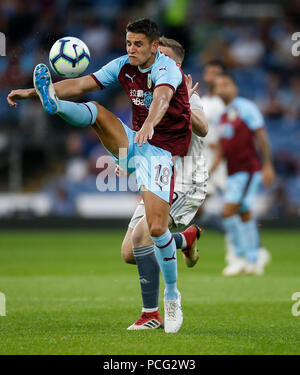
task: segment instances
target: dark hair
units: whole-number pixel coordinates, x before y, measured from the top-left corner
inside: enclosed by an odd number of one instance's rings
[[[208,61],[205,65],[205,67],[213,66],[215,67],[219,67],[222,72],[224,73],[226,72],[226,68],[224,64],[221,60],[215,59],[213,60]]]
[[[146,37],[151,41],[149,42],[157,41],[159,40],[160,34],[158,27],[154,22],[149,19],[145,18],[134,21],[128,23],[126,28],[126,32],[140,33],[146,35]]]
[[[237,86],[237,83],[233,75],[227,72],[224,72],[220,74],[219,73],[218,77],[222,77],[229,78],[232,82],[233,84]]]
[[[175,55],[176,62],[178,62],[182,63],[183,60],[185,55],[185,51],[183,47],[180,43],[173,39],[167,38],[163,36],[159,39],[159,44],[164,47],[168,47],[172,49]]]

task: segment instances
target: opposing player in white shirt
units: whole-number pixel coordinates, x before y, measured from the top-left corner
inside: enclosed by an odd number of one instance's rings
[[[203,79],[207,87],[208,91],[206,95],[201,96],[201,101],[206,119],[209,127],[209,131],[204,141],[205,146],[204,151],[205,158],[207,162],[208,169],[209,171],[215,158],[215,154],[218,142],[218,132],[217,127],[219,119],[225,109],[225,105],[220,97],[214,94],[214,83],[217,76],[225,71],[223,64],[217,60],[212,60],[205,65]],[[207,198],[215,194],[219,191],[224,191],[225,189],[227,175],[225,162],[222,162],[213,173],[209,175],[207,191]]]
[[[190,75],[186,79],[189,92],[193,130],[192,138],[187,156],[176,158],[176,174],[173,203],[170,210],[169,227],[185,226],[190,223],[206,196],[208,174],[203,151],[203,140],[209,129],[203,111],[200,98],[196,91],[198,84],[192,87],[192,79]],[[154,257],[150,258],[152,245],[144,218],[145,212],[144,202],[142,200],[138,205],[129,224],[127,232],[122,245],[122,256],[125,262],[131,264],[137,264],[142,295],[143,303],[142,315],[135,323],[128,327],[128,330],[139,330],[160,328],[163,324],[158,308],[159,286],[159,279],[160,271]],[[182,249],[185,263],[189,267],[193,267],[198,260],[197,240],[200,235],[201,229],[194,224],[181,233],[173,233],[177,247]],[[160,51],[174,60],[180,67],[184,57],[184,48],[174,40],[163,37],[160,40]],[[132,232],[139,225],[140,239],[144,246],[138,254],[132,249]],[[171,308],[168,315],[176,314]],[[120,173],[119,167],[116,173]]]

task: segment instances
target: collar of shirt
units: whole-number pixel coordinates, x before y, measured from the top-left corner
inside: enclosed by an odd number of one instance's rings
[[[146,73],[150,71],[155,63],[161,55],[161,54],[158,49],[157,52],[156,57],[153,63],[150,67],[143,69],[142,69],[138,66],[139,71],[142,73]]]

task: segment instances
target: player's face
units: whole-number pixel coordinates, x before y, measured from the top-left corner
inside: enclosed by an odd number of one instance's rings
[[[129,59],[130,64],[135,66],[139,66],[144,69],[152,65],[155,59],[156,54],[158,46],[158,41],[150,42],[146,35],[138,33],[127,32],[126,37],[126,48]]]
[[[214,90],[216,95],[220,96],[223,101],[227,104],[229,103],[236,97],[237,93],[237,88],[233,81],[228,77],[220,76],[215,79],[215,85]]]
[[[210,88],[212,88],[214,85],[215,80],[218,75],[222,73],[222,71],[220,67],[211,65],[212,66],[206,66],[204,70],[203,79],[206,85]]]

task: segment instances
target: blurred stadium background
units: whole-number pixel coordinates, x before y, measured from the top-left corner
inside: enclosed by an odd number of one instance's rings
[[[291,52],[292,42],[291,35],[300,29],[300,1],[258,0],[245,1],[239,0],[160,0],[156,1],[112,0],[2,0],[0,6],[0,29],[7,37],[7,57],[0,57],[0,217],[3,227],[32,223],[49,226],[53,224],[80,221],[80,226],[91,226],[93,222],[102,219],[102,225],[112,222],[105,219],[127,221],[134,209],[138,198],[135,192],[99,192],[95,182],[101,170],[96,165],[97,158],[106,153],[92,129],[75,129],[62,122],[58,117],[46,116],[38,101],[21,102],[17,110],[10,108],[5,101],[10,89],[32,87],[32,72],[35,64],[48,61],[48,53],[52,45],[58,38],[69,35],[81,38],[89,46],[92,58],[87,73],[94,72],[111,59],[125,53],[124,28],[129,20],[147,16],[157,21],[164,35],[177,39],[186,48],[186,56],[183,68],[186,73],[191,73],[194,80],[200,82],[200,94],[206,92],[201,80],[203,65],[212,58],[222,59],[237,80],[242,95],[254,100],[263,112],[272,147],[277,176],[275,185],[266,191],[262,189],[256,202],[255,213],[258,218],[273,223],[298,223],[300,211],[300,57],[294,57]],[[126,96],[118,86],[81,97],[78,101],[97,100],[128,124],[132,121],[130,105]],[[207,207],[208,218],[220,213],[222,196],[215,198]]]
[[[0,0],[0,29],[7,37],[7,56],[0,56],[0,228],[0,291],[7,296],[7,317],[0,317],[0,354],[299,354],[300,342],[299,319],[291,314],[292,295],[299,290],[299,231],[285,230],[281,227],[300,227],[300,57],[291,56],[292,34],[300,29],[300,0],[147,0]],[[183,70],[200,83],[199,93],[205,93],[202,77],[203,65],[212,58],[222,59],[237,80],[241,94],[254,100],[263,111],[272,148],[277,175],[275,184],[268,190],[262,189],[255,205],[255,214],[262,226],[262,242],[272,252],[272,263],[263,277],[242,277],[235,279],[222,277],[224,240],[222,234],[207,230],[199,242],[201,259],[194,269],[184,267],[182,257],[178,256],[179,286],[183,296],[184,322],[182,330],[172,338],[161,331],[128,333],[125,328],[138,317],[141,301],[136,268],[125,265],[120,256],[120,245],[138,198],[136,192],[99,192],[96,181],[102,169],[95,162],[105,153],[92,129],[75,129],[56,117],[46,116],[38,101],[21,102],[16,110],[9,107],[5,99],[11,89],[32,87],[32,72],[35,64],[48,61],[48,53],[54,41],[63,36],[78,36],[89,46],[92,57],[87,73],[93,72],[110,60],[125,53],[124,29],[128,21],[146,16],[156,20],[165,36],[179,40],[187,50]],[[131,119],[130,103],[120,88],[116,87],[81,97],[77,101],[98,100],[130,125]],[[217,226],[223,199],[220,194],[206,205],[206,227]],[[42,231],[46,228],[70,228],[70,231]],[[79,228],[97,228],[97,231],[73,230]],[[109,171],[111,179],[115,177],[113,166]],[[9,228],[36,229],[10,231]]]

